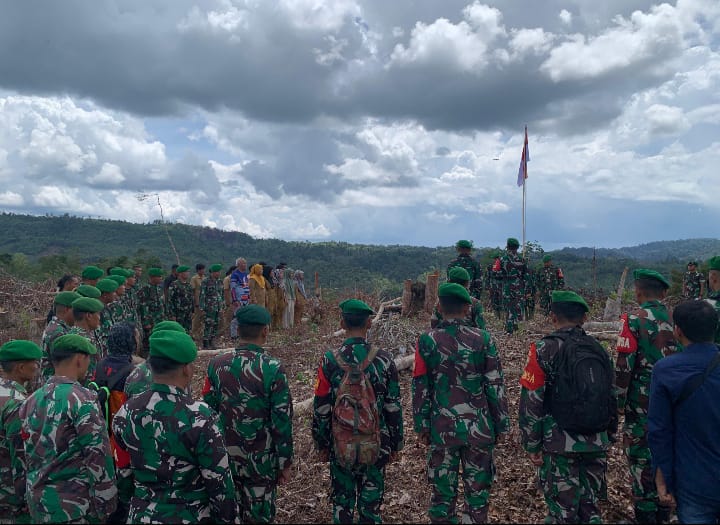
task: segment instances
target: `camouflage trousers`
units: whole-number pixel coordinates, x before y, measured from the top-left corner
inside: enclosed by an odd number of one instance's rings
[[[358,509],[358,523],[381,523],[380,510],[384,495],[385,469],[372,465],[357,467],[351,470],[342,467],[332,460],[330,464],[331,488],[331,495],[333,510],[333,523],[353,523],[354,509]]]
[[[218,332],[218,328],[221,316],[221,312],[217,311],[213,312],[206,312],[204,316],[204,324],[203,339],[206,340],[211,339],[217,336]]]
[[[176,321],[185,328],[186,333],[191,334],[192,330],[192,323],[193,313],[190,311],[184,311],[177,314]]]
[[[462,475],[464,490],[464,505],[461,518],[463,523],[485,523],[487,519],[490,490],[494,476],[493,447],[442,447],[432,446],[428,455],[428,480],[432,487],[430,506],[428,513],[431,523],[457,523],[456,507],[460,467],[462,464]]]
[[[655,472],[651,464],[651,456],[647,441],[647,436],[645,432],[645,425],[641,422],[625,426],[623,438],[624,452],[627,458],[632,485],[632,491],[635,514],[643,516],[647,513],[655,514],[659,509],[658,498],[655,483]]]
[[[22,510],[18,507],[4,506],[0,506],[0,524],[28,524],[33,523],[26,508]]]
[[[550,313],[551,298],[552,290],[541,290],[539,293],[539,299],[540,305],[543,311],[546,315]]]
[[[505,331],[508,333],[512,333],[518,329],[518,323],[522,318],[522,311],[524,307],[523,295],[519,284],[512,283],[508,283],[505,287],[503,295],[503,305],[506,312],[506,318]]]
[[[605,482],[607,459],[605,453],[581,453],[569,455],[543,454],[543,463],[539,470],[539,483],[544,495],[548,513],[545,519],[545,523],[601,523],[601,515],[598,505],[598,499],[602,492]]]
[[[490,305],[494,312],[497,318],[499,318],[502,311],[502,291],[499,286],[494,284],[490,290]]]
[[[276,511],[276,503],[277,485],[275,481],[250,478],[236,477],[234,480],[237,493],[237,497],[239,509],[239,515],[241,523],[272,523],[275,517]]]
[[[528,319],[534,319],[535,308],[536,304],[535,303],[535,297],[533,293],[528,293],[525,297],[525,303],[526,315]]]

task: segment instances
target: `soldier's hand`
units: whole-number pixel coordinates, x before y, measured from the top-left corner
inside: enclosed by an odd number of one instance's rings
[[[318,462],[325,463],[329,462],[329,452],[328,448],[323,450],[319,450],[317,453],[317,458]]]
[[[293,465],[289,464],[279,473],[278,478],[278,485],[282,485],[288,482],[289,482],[292,477],[292,466]]]
[[[541,466],[543,462],[542,452],[537,452],[535,453],[528,453],[531,463],[535,466]]]
[[[418,437],[418,441],[422,444],[426,446],[430,446],[430,433],[427,431],[420,433]]]

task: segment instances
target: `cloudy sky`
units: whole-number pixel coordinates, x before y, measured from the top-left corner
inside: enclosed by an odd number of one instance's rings
[[[141,200],[139,194],[159,194],[166,219],[289,240],[332,240],[378,244],[449,245],[465,237],[482,246],[494,246],[521,234],[522,191],[516,184],[525,124],[529,129],[530,154],[526,237],[550,249],[581,245],[615,247],[657,240],[719,235],[720,204],[720,1],[684,0],[669,3],[635,0],[458,1],[454,0],[92,0],[0,2],[0,209],[17,213],[64,214],[148,222],[160,218],[156,197]]]

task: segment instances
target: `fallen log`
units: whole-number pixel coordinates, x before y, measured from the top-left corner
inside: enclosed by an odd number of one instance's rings
[[[619,321],[589,321],[583,324],[583,328],[588,332],[594,331],[599,332],[619,331],[622,327],[622,323]]]

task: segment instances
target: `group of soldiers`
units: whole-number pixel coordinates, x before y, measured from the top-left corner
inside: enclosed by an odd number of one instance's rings
[[[175,311],[175,320],[148,317],[148,305],[138,309],[148,360],[136,366],[127,354],[124,386],[106,383],[107,391],[123,390],[120,406],[99,403],[101,393],[91,381],[111,368],[101,356],[102,343],[91,333],[101,327],[103,310],[114,301],[102,302],[128,282],[129,271],[111,270],[116,289],[92,268],[86,268],[77,291],[60,291],[55,297],[54,327],[67,326],[65,333],[45,333],[42,348],[30,341],[11,340],[0,347],[0,511],[18,523],[145,522],[273,522],[277,487],[293,477],[293,404],[286,373],[280,361],[263,350],[273,321],[270,312],[259,304],[248,304],[234,312],[237,334],[236,350],[213,357],[207,368],[201,402],[192,397],[191,386],[198,349],[188,331],[188,318]],[[624,415],[623,446],[630,467],[635,515],[637,522],[666,522],[669,512],[659,504],[647,439],[648,382],[655,362],[678,349],[672,333],[672,313],[661,303],[670,283],[652,269],[634,271],[637,310],[623,316],[611,393],[613,417],[593,432],[567,430],[548,404],[567,342],[588,335],[581,329],[589,309],[583,298],[571,291],[551,290],[549,310],[555,332],[531,345],[522,378],[519,424],[522,445],[537,468],[550,522],[601,521],[597,501],[606,493],[606,456],[619,431],[615,407]],[[427,473],[432,492],[428,515],[432,522],[455,521],[459,477],[464,480],[463,522],[486,522],[494,471],[494,448],[506,440],[511,427],[500,354],[468,289],[474,281],[468,270],[452,265],[447,283],[440,285],[432,327],[418,338],[412,381],[413,427],[420,443],[428,447]],[[339,319],[347,337],[341,345],[321,355],[314,387],[312,433],[318,460],[329,463],[333,522],[380,522],[387,464],[398,461],[404,442],[402,403],[397,368],[389,350],[374,348],[367,339],[375,311],[360,299],[348,299],[339,304]],[[347,464],[347,451],[339,447],[337,406],[346,395],[353,395],[377,424],[364,442],[354,441],[356,462]],[[121,345],[133,353],[143,353],[139,331],[133,341],[125,337],[127,319],[111,325],[104,345],[113,357]],[[517,255],[517,242],[509,238],[507,253],[499,258],[511,293],[524,262]],[[720,311],[720,256],[710,260],[709,303]],[[139,289],[161,294],[162,270],[149,269],[150,283]],[[37,377],[41,363],[45,377],[30,395],[23,386]],[[347,381],[365,382],[366,390],[348,390]],[[68,325],[69,310],[76,326]],[[91,286],[101,294],[93,299]]]
[[[483,269],[478,260],[473,257],[472,252],[473,246],[471,241],[461,240],[456,243],[457,257],[450,262],[447,268],[448,275],[453,267],[462,267],[469,273],[471,282],[469,291],[474,298],[481,299],[483,289],[487,291],[489,305],[498,318],[505,316],[505,332],[511,334],[518,330],[518,322],[524,318],[533,318],[537,299],[544,314],[549,315],[552,291],[564,289],[565,283],[562,269],[554,265],[550,254],[545,254],[542,258],[542,266],[534,268],[530,265],[527,258],[518,254],[520,243],[516,238],[508,238],[505,251],[495,250],[490,253],[492,261]]]

